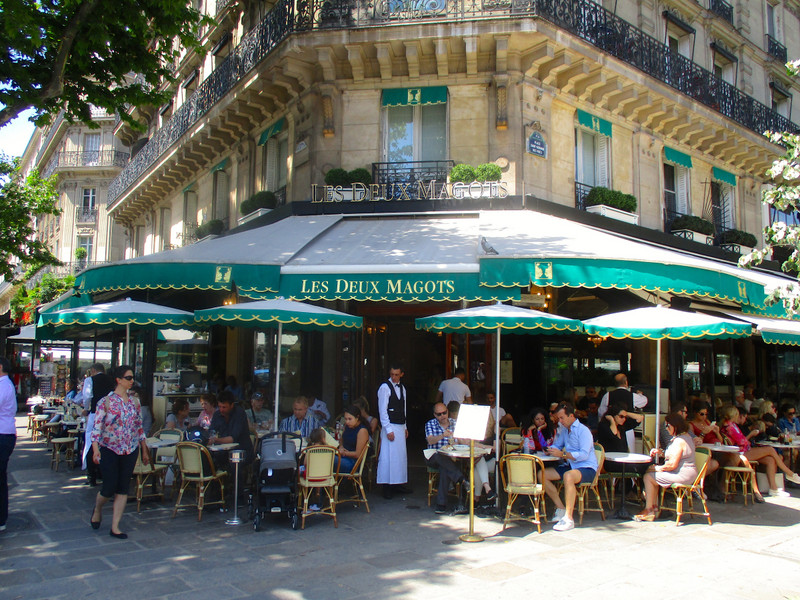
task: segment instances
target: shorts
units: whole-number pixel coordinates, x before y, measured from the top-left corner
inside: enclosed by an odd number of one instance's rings
[[[581,474],[581,480],[577,483],[588,483],[592,482],[596,474],[596,470],[586,467],[574,469],[567,463],[556,465],[555,469],[562,478],[565,473],[571,470],[578,470]]]
[[[139,452],[138,447],[133,453],[125,455],[118,455],[108,448],[100,446],[100,453],[101,455],[99,467],[103,478],[100,495],[106,498],[111,498],[115,495],[128,495],[131,480]]]

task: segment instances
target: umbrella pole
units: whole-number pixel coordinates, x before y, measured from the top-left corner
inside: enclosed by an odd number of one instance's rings
[[[500,349],[501,337],[501,328],[498,326],[496,334],[496,368],[495,395],[496,399],[495,416],[495,455],[496,459],[495,472],[495,491],[497,496],[495,502],[495,507],[499,509],[500,496],[499,492],[500,478],[499,473],[500,455],[500,429],[499,418],[500,396],[500,361],[501,353]]]
[[[656,402],[655,407],[656,413],[654,437],[654,446],[657,452],[659,450],[660,440],[660,403],[661,397],[660,376],[662,340],[657,340],[656,365]]]
[[[126,344],[125,348],[126,360],[126,364],[130,365],[130,324],[126,322]]]
[[[273,431],[278,431],[279,409],[280,369],[282,334],[282,323],[278,322],[276,362],[275,383],[274,414],[273,425]]]

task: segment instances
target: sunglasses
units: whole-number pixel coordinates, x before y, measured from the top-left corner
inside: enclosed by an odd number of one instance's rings
[[[437,416],[443,416],[448,414],[448,411],[443,411],[445,412],[435,412],[434,415]]]
[[[707,416],[707,411],[702,411],[697,413],[699,414],[697,415],[703,416]]]
[[[132,375],[128,375],[121,378],[124,379],[128,381],[130,381],[134,380],[134,376]]]

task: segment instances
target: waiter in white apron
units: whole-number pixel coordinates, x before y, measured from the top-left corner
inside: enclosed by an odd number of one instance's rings
[[[390,379],[380,385],[377,392],[379,417],[381,424],[381,445],[377,471],[377,483],[383,485],[383,497],[390,500],[395,493],[408,494],[412,492],[407,486],[407,453],[406,442],[408,435],[406,424],[406,388],[399,382],[404,374],[401,366],[395,365],[390,368]]]

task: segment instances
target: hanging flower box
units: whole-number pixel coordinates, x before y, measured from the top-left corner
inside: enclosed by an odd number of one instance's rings
[[[639,215],[637,214],[625,211],[607,205],[599,204],[601,205],[586,206],[586,212],[597,214],[610,218],[635,225],[639,225]]]
[[[259,217],[269,213],[272,209],[265,208],[261,208],[247,214],[237,219],[238,226],[244,224]]]
[[[736,253],[743,255],[751,253],[755,248],[735,243],[728,243],[726,244],[720,244],[720,247],[728,251]]]
[[[674,229],[670,232],[676,236],[692,241],[711,246],[714,242],[714,235],[705,235],[705,234],[687,229]]]

